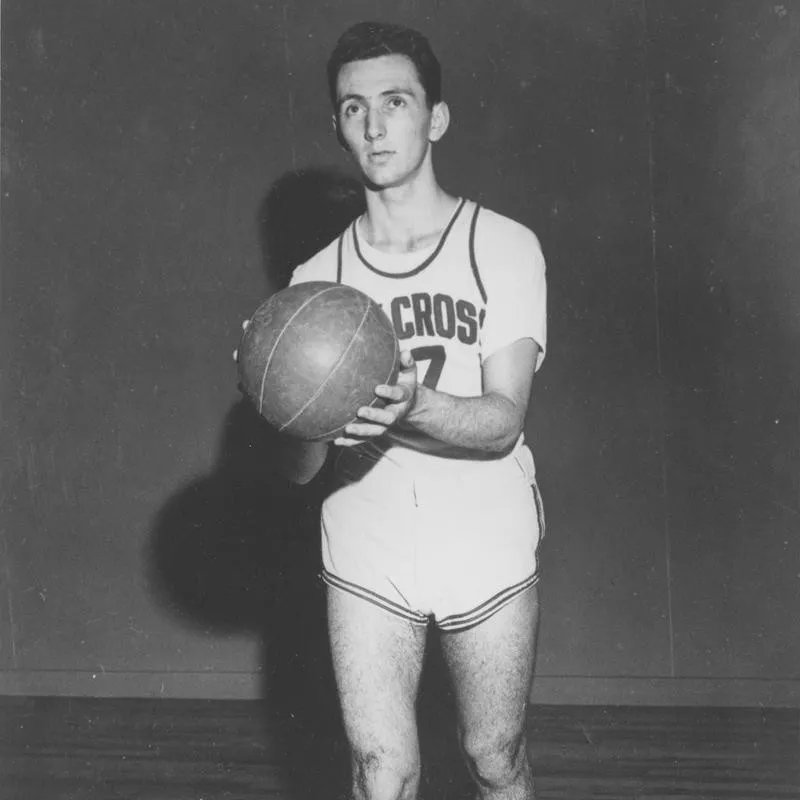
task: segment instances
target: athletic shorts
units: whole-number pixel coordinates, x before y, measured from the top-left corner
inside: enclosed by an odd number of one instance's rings
[[[454,461],[451,467],[432,475],[409,477],[401,471],[377,468],[335,489],[322,506],[322,578],[330,587],[350,593],[412,623],[422,625],[433,623],[442,631],[462,631],[482,623],[538,581],[538,548],[544,533],[544,517],[529,450],[525,446],[504,459],[479,463]]]

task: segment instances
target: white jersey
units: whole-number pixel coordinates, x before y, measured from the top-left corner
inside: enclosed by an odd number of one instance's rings
[[[491,354],[520,339],[532,338],[540,347],[536,370],[545,358],[547,330],[545,264],[537,237],[522,224],[462,199],[438,242],[428,248],[407,253],[384,253],[371,246],[360,233],[357,219],[336,240],[294,271],[291,283],[325,280],[353,286],[374,299],[391,319],[402,349],[410,350],[418,365],[418,381],[431,388],[457,396],[479,396],[482,392],[482,364]],[[379,447],[356,447],[354,455],[380,461],[370,468],[413,470],[417,473],[450,469],[467,460],[435,456],[383,441]],[[531,480],[533,467],[529,452],[524,454],[530,462]],[[516,451],[518,458],[523,447],[521,440]],[[352,460],[344,452],[339,461]]]

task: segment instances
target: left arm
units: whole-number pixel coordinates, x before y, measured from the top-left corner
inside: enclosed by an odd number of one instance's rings
[[[502,454],[513,448],[523,428],[534,372],[541,364],[546,344],[546,294],[545,263],[538,240],[533,232],[521,225],[495,215],[489,215],[485,224],[475,236],[479,260],[484,257],[493,266],[485,271],[485,279],[488,298],[484,323],[481,330],[481,352],[486,353],[481,366],[482,387],[480,396],[460,397],[418,385],[415,363],[408,352],[401,353],[401,369],[395,385],[377,387],[376,394],[388,402],[384,408],[361,408],[358,413],[358,421],[347,427],[345,437],[334,443],[348,445],[387,433],[390,440],[424,452],[465,457]]]
[[[483,392],[480,396],[460,397],[430,389],[416,382],[416,368],[409,354],[404,354],[402,370],[396,385],[377,387],[376,394],[389,402],[385,408],[364,407],[359,412],[360,421],[349,425],[346,432],[349,438],[339,440],[338,444],[350,444],[388,432],[391,439],[414,448],[443,455],[503,454],[511,450],[523,429],[539,347],[533,339],[522,338],[500,349],[487,358],[482,367]]]

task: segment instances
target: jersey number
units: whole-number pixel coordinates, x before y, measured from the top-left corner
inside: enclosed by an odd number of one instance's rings
[[[443,345],[431,345],[414,348],[410,351],[415,361],[430,361],[429,365],[424,379],[421,384],[430,389],[435,389],[441,376],[446,358],[446,352]]]

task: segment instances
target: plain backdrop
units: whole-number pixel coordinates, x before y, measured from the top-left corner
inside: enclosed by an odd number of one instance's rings
[[[267,432],[238,394],[232,356],[242,319],[304,259],[334,236],[359,209],[359,186],[332,133],[323,66],[340,30],[364,18],[391,19],[421,28],[442,60],[453,124],[434,154],[443,186],[531,226],[541,239],[548,266],[550,347],[533,391],[526,432],[535,454],[549,527],[543,549],[543,614],[534,698],[544,702],[654,702],[795,705],[800,700],[798,350],[800,342],[798,8],[759,0],[511,0],[223,2],[219,0],[73,0],[4,0],[2,7],[2,124],[0,580],[0,692],[250,698],[325,672],[325,652],[316,534],[318,489],[293,490],[272,473]]]

